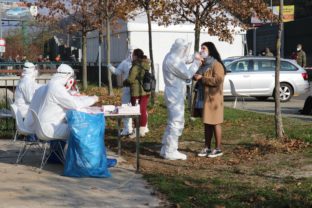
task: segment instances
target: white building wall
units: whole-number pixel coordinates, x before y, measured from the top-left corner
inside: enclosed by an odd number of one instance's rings
[[[160,26],[154,24],[152,25],[153,51],[155,68],[155,72],[157,80],[157,87],[158,91],[164,91],[164,84],[162,70],[162,62],[165,56],[169,51],[176,38],[183,38],[194,44],[194,26],[189,24],[177,25],[173,25],[168,27]],[[131,45],[135,48],[141,48],[149,58],[148,29],[146,23],[130,22],[124,24],[120,30],[111,36],[111,62],[116,65],[122,61],[126,57],[128,45]],[[218,40],[218,37],[209,36],[207,31],[202,31],[200,38],[200,43],[207,41],[213,42],[216,46],[220,54],[222,59],[232,56],[243,56],[244,52],[243,33],[237,33],[234,37],[233,43],[223,42]],[[88,35],[88,51],[87,49],[88,62],[96,62],[98,54],[98,32],[93,32]],[[102,62],[106,63],[106,57],[105,40],[102,49]],[[191,48],[195,48],[193,44]]]
[[[127,32],[119,32],[121,33],[116,33],[111,35],[111,63],[119,63],[125,58],[127,54],[128,44],[128,37]],[[99,45],[98,32],[95,32],[88,34],[87,47],[87,62],[90,63],[96,63],[98,60],[98,47]],[[106,37],[104,35],[104,41],[102,45],[102,62],[105,63],[106,61],[106,44],[105,39]]]
[[[181,32],[163,31],[154,31],[152,35],[153,35],[153,53],[155,68],[155,73],[157,76],[157,86],[159,91],[164,91],[164,83],[162,69],[162,63],[166,54],[168,53],[172,45],[177,38],[182,38],[194,44],[194,32],[187,32],[179,31]],[[243,35],[236,35],[232,44],[225,42],[218,41],[218,37],[209,36],[206,32],[201,32],[200,43],[207,41],[213,42],[216,46],[222,58],[233,56],[243,56],[244,54]],[[148,33],[143,31],[134,31],[129,33],[130,43],[136,47],[141,48],[148,57],[150,57],[149,52]],[[194,45],[192,45],[193,50]]]

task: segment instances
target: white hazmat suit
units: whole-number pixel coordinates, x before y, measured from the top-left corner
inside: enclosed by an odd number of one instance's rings
[[[129,47],[127,58],[122,61],[118,66],[117,68],[113,66],[110,64],[109,63],[108,68],[113,74],[118,75],[122,75],[123,81],[127,79],[129,75],[129,72],[132,66],[132,60],[131,55],[132,57],[133,48],[131,47]],[[121,133],[123,135],[128,135],[132,133],[133,131],[132,123],[132,119],[130,118],[124,118],[123,121],[123,129]],[[130,87],[123,87],[122,92],[122,104],[129,104],[131,100]]]
[[[33,98],[29,106],[29,109],[25,118],[24,123],[25,128],[32,132],[35,132],[35,128],[36,128],[35,124],[34,119],[30,110],[30,109],[34,111],[38,114],[41,107],[43,103],[43,99],[47,89],[47,85],[43,85],[37,89],[33,96]]]
[[[29,62],[26,62],[23,67],[23,70],[21,78],[16,88],[15,95],[15,103],[23,118],[25,118],[28,111],[28,109],[36,89],[41,86],[36,82],[37,71],[34,64]]]
[[[181,135],[184,128],[184,101],[186,93],[186,80],[191,79],[200,66],[200,61],[196,60],[191,64],[189,68],[185,65],[186,60],[188,44],[184,39],[177,39],[172,46],[170,52],[166,56],[163,62],[163,72],[165,87],[164,95],[167,108],[168,116],[167,125],[162,141],[162,146],[161,150],[160,155],[166,159],[173,160],[179,159],[183,160],[188,159],[186,155],[178,151],[178,140]]]
[[[39,109],[38,114],[39,119],[41,123],[43,129],[50,137],[63,139],[67,139],[69,134],[69,129],[67,123],[65,122],[66,110],[71,109],[77,109],[90,106],[99,100],[97,96],[73,96],[69,93],[69,89],[66,89],[65,86],[70,79],[74,76],[74,71],[70,66],[65,64],[61,64],[57,69],[57,73],[53,75],[51,79],[43,96],[42,104]]]

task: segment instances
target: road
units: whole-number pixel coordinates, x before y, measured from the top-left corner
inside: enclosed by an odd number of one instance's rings
[[[301,115],[299,111],[303,108],[305,100],[309,95],[312,95],[312,89],[310,92],[303,94],[299,96],[294,96],[290,101],[285,103],[281,103],[282,112],[283,116],[292,117],[312,122],[312,115]],[[245,98],[245,100],[244,105],[240,98],[239,97],[236,108],[241,109],[258,112],[272,114],[274,114],[275,109],[275,103],[272,97],[267,100],[265,101],[259,101],[254,98]],[[225,97],[225,106],[229,107],[233,107],[234,99],[234,98],[229,97]]]

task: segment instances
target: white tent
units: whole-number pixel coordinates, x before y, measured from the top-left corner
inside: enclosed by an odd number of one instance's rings
[[[120,28],[112,33],[111,40],[111,62],[116,65],[122,61],[126,56],[128,45],[142,49],[149,58],[148,27],[145,16],[142,14],[133,20],[122,23]],[[153,54],[154,57],[155,71],[157,82],[157,91],[164,91],[164,85],[162,71],[162,62],[165,56],[169,51],[173,42],[178,38],[183,38],[194,44],[194,24],[189,24],[171,25],[167,27],[161,26],[155,23],[152,23]],[[222,59],[232,56],[244,56],[244,39],[245,33],[237,32],[234,36],[234,40],[232,44],[225,42],[219,41],[218,37],[210,36],[208,35],[207,31],[202,31],[200,37],[200,42],[210,41],[215,44],[220,54]],[[88,41],[87,58],[88,62],[97,62],[98,58],[98,32],[93,32],[88,34]],[[105,41],[104,41],[102,54],[103,54],[102,60],[106,61]]]

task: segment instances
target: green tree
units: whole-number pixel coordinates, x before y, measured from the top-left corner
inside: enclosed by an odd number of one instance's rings
[[[246,28],[247,19],[251,17],[254,12],[257,12],[258,16],[263,19],[269,18],[271,15],[266,3],[262,0],[242,0],[238,1],[228,0],[167,0],[165,13],[154,18],[159,21],[157,23],[166,25],[170,24],[193,23],[194,25],[194,51],[198,51],[200,42],[200,33],[203,29],[207,29],[209,35],[220,37],[219,40],[232,42],[236,27]]]
[[[276,51],[277,51],[276,56],[276,60],[275,79],[275,89],[280,89],[280,79],[281,59],[281,40],[283,29],[283,7],[284,5],[283,0],[280,0],[279,14],[278,23],[279,27],[278,28],[278,32],[276,44]],[[281,139],[285,137],[285,135],[283,127],[282,116],[280,102],[280,90],[275,90],[274,97],[275,95],[275,127],[276,137],[277,139]]]
[[[101,46],[104,40],[103,35],[106,34],[106,64],[110,64],[111,60],[110,56],[111,50],[111,33],[114,29],[118,28],[120,20],[126,21],[130,17],[130,13],[135,9],[133,2],[130,0],[98,0],[98,4],[96,8],[98,20],[97,28],[99,32],[99,45]],[[109,95],[113,96],[112,83],[111,74],[110,70],[107,70],[108,82]],[[104,26],[105,23],[105,28]]]
[[[158,18],[159,16],[163,16],[164,14],[166,2],[165,0],[133,0],[133,2],[138,9],[144,11],[146,15],[147,19],[148,27],[149,47],[149,51],[151,63],[151,71],[154,76],[155,76],[155,71],[153,55],[152,33],[152,19]],[[151,102],[153,106],[155,98],[155,93],[153,90],[151,93]]]
[[[41,21],[46,22],[51,24],[57,22],[63,21],[64,19],[68,19],[69,24],[66,27],[67,31],[74,32],[80,32],[82,37],[82,74],[83,88],[86,89],[88,85],[87,80],[87,36],[88,32],[94,31],[97,27],[96,28],[97,19],[94,13],[95,9],[98,4],[98,1],[92,0],[63,0],[59,1],[51,0],[37,0],[35,4],[44,12],[40,12],[37,18]]]

